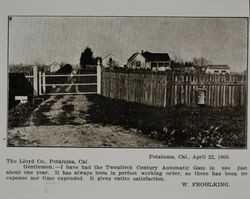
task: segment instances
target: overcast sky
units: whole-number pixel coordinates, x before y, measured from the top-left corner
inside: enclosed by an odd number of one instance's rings
[[[155,17],[13,17],[9,24],[9,64],[16,64],[22,63],[29,64],[38,63],[45,64],[49,64],[55,61],[75,64],[79,64],[80,54],[88,45],[93,51],[95,56],[104,56],[111,53],[125,62],[135,51],[147,50],[153,52],[168,52],[173,60],[176,57],[189,61],[194,57],[205,57],[214,64],[227,64],[231,67],[233,71],[242,71],[246,69],[247,65],[247,20],[244,18],[177,18]]]

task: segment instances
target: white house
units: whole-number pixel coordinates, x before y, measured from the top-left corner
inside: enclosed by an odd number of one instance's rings
[[[211,74],[226,74],[230,72],[230,67],[227,65],[209,65],[206,70],[206,73]]]
[[[58,71],[61,67],[59,63],[55,62],[52,63],[52,64],[48,66],[49,73],[50,72],[52,73]]]
[[[137,52],[132,55],[128,60],[127,66],[130,68],[137,69],[135,68],[149,69],[161,71],[164,71],[170,69],[170,63],[171,61],[168,53],[153,53],[146,51],[142,51],[141,53]]]
[[[103,57],[102,58],[102,66],[107,68],[110,67],[124,67],[125,63],[123,61],[111,54],[109,54]]]

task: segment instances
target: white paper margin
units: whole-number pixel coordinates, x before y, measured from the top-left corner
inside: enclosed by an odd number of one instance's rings
[[[220,154],[229,153],[232,158],[229,166],[240,164],[250,166],[250,154],[249,148],[246,150],[211,150],[151,149],[81,149],[73,148],[69,149],[57,148],[6,148],[7,103],[7,15],[53,15],[86,16],[86,15],[95,16],[200,16],[249,17],[249,2],[245,0],[160,0],[149,1],[137,0],[116,0],[100,1],[94,0],[90,1],[74,0],[69,1],[63,0],[45,0],[41,1],[29,0],[1,0],[0,7],[0,56],[1,70],[0,85],[2,94],[0,100],[1,111],[0,118],[1,140],[0,145],[1,163],[0,170],[1,174],[0,179],[0,197],[6,199],[12,199],[16,198],[23,199],[35,199],[49,198],[53,199],[76,198],[86,198],[93,199],[102,198],[113,199],[142,198],[146,199],[153,198],[188,198],[193,199],[197,198],[210,199],[247,199],[250,195],[250,177],[235,180],[230,189],[198,189],[194,191],[189,189],[183,189],[176,183],[180,180],[174,180],[170,183],[140,183],[136,184],[132,183],[68,183],[62,184],[32,183],[28,182],[22,183],[9,183],[4,181],[3,177],[6,170],[7,170],[6,157],[19,158],[17,157],[37,158],[41,157],[62,158],[87,158],[93,163],[111,162],[115,164],[134,162],[141,164],[157,163],[157,161],[148,160],[147,155],[151,152],[162,154],[192,154],[196,153],[201,154]],[[209,164],[205,160],[203,164]]]

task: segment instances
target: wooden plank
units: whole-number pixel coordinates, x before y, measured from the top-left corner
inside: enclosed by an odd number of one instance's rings
[[[84,77],[97,76],[97,74],[74,74],[76,75],[70,74],[57,74],[55,75],[49,74],[44,75],[47,77]]]
[[[233,108],[235,105],[235,98],[234,100],[235,96],[235,88],[236,87],[232,86],[232,104]]]
[[[232,86],[229,86],[229,106],[230,106],[234,105],[232,103]]]
[[[211,106],[214,107],[215,107],[215,99],[216,101],[215,96],[215,86],[213,84],[212,89],[212,101]]]
[[[178,103],[189,105],[196,105],[196,91],[198,83],[202,83],[205,87],[207,92],[206,103],[209,106],[224,106],[245,104],[245,76],[201,75],[202,76],[190,75],[182,75],[171,73],[165,76],[157,74],[136,74],[109,72],[103,71],[102,88],[103,88],[102,95],[124,100],[164,107],[176,105]]]
[[[93,94],[97,94],[97,92],[76,92],[78,93],[74,92],[71,92],[67,93],[47,93],[43,95],[84,95]]]
[[[221,94],[222,94],[221,90],[221,86],[219,84],[218,86],[218,106],[217,104],[218,107],[222,106],[221,99],[222,99]],[[220,80],[221,82],[221,78],[220,76]]]
[[[206,86],[207,90],[206,96],[207,100],[207,101],[206,105],[209,106],[211,105],[211,86],[209,85],[210,86]]]
[[[226,86],[224,84],[223,89],[223,105],[225,108],[226,104]],[[224,78],[224,80],[225,80],[225,79]]]

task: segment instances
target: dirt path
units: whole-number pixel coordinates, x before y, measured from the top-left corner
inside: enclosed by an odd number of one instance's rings
[[[59,146],[82,147],[164,147],[162,143],[155,141],[134,129],[125,129],[119,126],[111,125],[106,125],[90,123],[87,122],[87,116],[88,109],[91,104],[84,95],[67,95],[63,96],[52,96],[43,103],[36,109],[28,120],[26,127],[21,127],[10,129],[8,132],[8,139],[10,144],[16,146]]]

